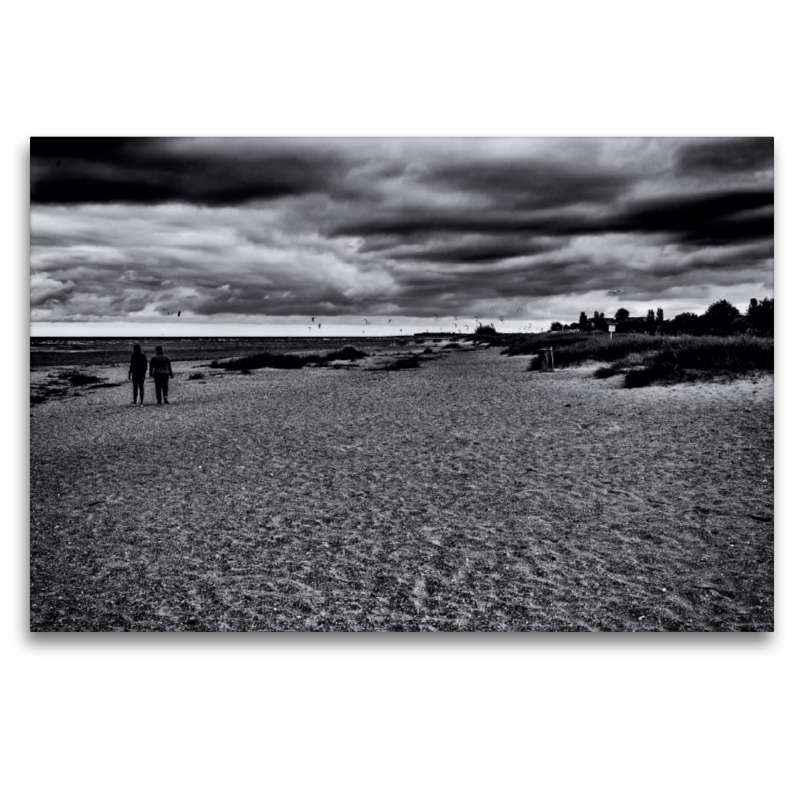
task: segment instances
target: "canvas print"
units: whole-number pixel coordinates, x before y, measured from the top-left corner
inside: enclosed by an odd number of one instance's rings
[[[39,138],[30,139],[30,630],[38,632],[753,632],[773,630],[774,299],[772,138],[335,138]]]

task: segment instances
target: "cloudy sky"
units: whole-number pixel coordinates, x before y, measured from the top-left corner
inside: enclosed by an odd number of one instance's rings
[[[713,301],[724,297],[744,310],[751,297],[773,296],[773,139],[237,139],[31,139],[31,335],[326,335],[466,328],[478,319],[504,330],[548,327],[551,321],[575,322],[580,312],[613,314],[621,305],[636,316],[661,306],[667,318],[685,311],[701,312]]]

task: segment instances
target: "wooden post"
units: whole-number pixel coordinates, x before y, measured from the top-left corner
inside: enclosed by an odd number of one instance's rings
[[[538,351],[541,368],[542,371],[554,371],[554,360],[553,347],[543,348]]]

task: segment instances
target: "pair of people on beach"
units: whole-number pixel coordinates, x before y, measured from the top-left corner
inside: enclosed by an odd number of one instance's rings
[[[154,379],[157,403],[162,404],[162,395],[164,404],[169,404],[168,395],[169,379],[174,377],[169,358],[163,354],[163,347],[158,345],[154,356],[149,360],[149,376]],[[148,370],[148,360],[142,352],[140,344],[135,344],[129,370],[129,378],[133,384],[133,397],[132,404],[136,405],[138,397],[140,405],[143,404],[144,394],[144,383]]]

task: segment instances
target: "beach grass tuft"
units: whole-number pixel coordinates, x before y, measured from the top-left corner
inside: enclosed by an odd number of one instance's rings
[[[77,372],[71,373],[62,376],[67,379],[72,386],[84,386],[92,384],[99,384],[104,382],[104,379],[93,375],[88,375]]]
[[[618,367],[610,366],[603,366],[594,371],[594,377],[601,379],[605,379],[613,376],[619,373]]]

